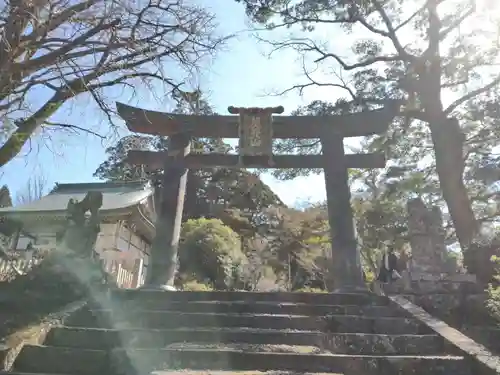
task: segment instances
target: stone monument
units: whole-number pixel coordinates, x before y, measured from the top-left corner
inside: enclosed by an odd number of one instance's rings
[[[407,205],[408,213],[408,222],[409,238],[412,256],[409,260],[409,272],[412,279],[417,280],[431,278],[431,279],[440,278],[443,273],[446,273],[445,263],[447,258],[445,242],[445,234],[442,222],[442,215],[439,207],[435,207],[428,209],[422,199],[418,198],[409,201]]]
[[[476,282],[475,276],[459,272],[456,261],[452,257],[448,256],[448,252],[445,242],[445,230],[443,226],[442,214],[440,208],[436,206],[428,208],[419,197],[408,202],[408,221],[409,237],[411,248],[411,256],[408,263],[408,268],[409,274],[412,280],[421,280],[468,281]]]
[[[441,211],[439,207],[435,206],[428,208],[420,197],[409,201],[407,205],[408,213],[408,226],[409,244],[411,248],[411,254],[406,261],[407,269],[402,273],[403,279],[383,286],[383,292],[391,294],[406,293],[442,293],[455,292],[461,290],[472,290],[476,284],[476,275],[467,274],[460,271],[455,259],[449,256],[446,246],[446,238]]]

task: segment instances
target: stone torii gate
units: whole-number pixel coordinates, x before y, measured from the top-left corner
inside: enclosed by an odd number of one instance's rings
[[[155,169],[164,168],[162,195],[156,226],[157,234],[152,246],[147,285],[157,287],[172,285],[177,259],[177,254],[188,169],[213,167],[246,168],[320,168],[324,170],[334,265],[334,288],[339,291],[349,291],[366,290],[362,274],[361,264],[350,200],[351,196],[348,181],[348,168],[385,168],[385,156],[381,154],[344,154],[343,138],[349,137],[366,136],[385,133],[389,125],[400,109],[393,105],[381,109],[345,115],[321,116],[271,116],[275,113],[283,113],[283,107],[269,108],[227,108],[232,115],[192,115],[172,114],[146,110],[117,103],[118,112],[132,132],[164,136],[168,137],[168,152],[130,151],[127,160],[132,164],[146,165]],[[322,155],[272,155],[272,142],[273,138],[305,138],[320,139],[322,146]],[[190,141],[191,137],[216,138],[240,138],[240,155],[233,155],[213,153],[207,154],[190,153]]]

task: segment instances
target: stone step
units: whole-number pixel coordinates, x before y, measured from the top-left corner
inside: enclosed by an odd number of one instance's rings
[[[321,372],[330,372],[346,374],[379,375],[413,375],[417,374],[436,375],[470,375],[469,363],[459,356],[389,356],[328,354],[257,352],[220,348],[214,349],[184,348],[173,349],[169,348],[152,350],[148,349],[106,351],[27,345],[23,349],[14,363],[14,371],[54,374],[68,374],[89,375],[104,374],[111,375],[125,373],[132,365],[139,374],[147,374],[153,371],[165,371],[169,369],[212,370],[259,370],[264,371],[275,370]]]
[[[158,371],[154,372],[154,375],[343,375],[341,374],[335,374],[330,372],[326,373],[322,372],[306,372],[284,371],[273,371],[275,370],[267,371],[215,371],[205,370],[201,371],[191,370],[185,370],[181,371],[170,371],[166,372],[162,371]]]
[[[166,291],[136,290],[128,289],[118,289],[112,292],[112,297],[124,300],[135,300],[139,301],[154,300],[163,300],[167,306],[169,302],[192,301],[241,301],[250,303],[261,302],[270,302],[319,304],[340,305],[372,305],[383,306],[389,303],[388,298],[370,293],[309,293],[287,292],[254,292],[222,291],[200,292],[188,292],[180,291],[176,292]]]
[[[152,374],[157,375],[343,375],[341,374],[336,374],[329,372],[328,373],[322,372],[307,372],[285,371],[273,371],[275,370],[267,371],[218,371],[204,370],[200,371],[192,370],[182,370],[180,371],[156,371]]]
[[[159,299],[157,300],[147,300],[141,301],[140,305],[133,301],[126,301],[100,304],[97,303],[89,304],[89,308],[98,310],[102,309],[117,308],[130,310],[132,309],[149,310],[180,311],[188,313],[229,313],[278,314],[301,315],[320,316],[330,314],[359,315],[368,316],[387,317],[402,316],[403,312],[396,308],[388,306],[337,305],[321,304],[295,303],[285,302],[281,303],[277,302],[262,302],[224,301],[172,302]]]
[[[484,286],[476,282],[453,282],[447,281],[425,280],[412,280],[409,288],[402,282],[391,283],[384,285],[384,292],[390,294],[424,295],[435,294],[444,294],[448,295],[455,294],[466,294],[464,295],[483,293],[484,291]]]
[[[144,329],[126,330],[75,328],[62,328],[52,328],[44,343],[49,346],[68,347],[103,350],[121,347],[146,348],[162,348],[173,343],[187,342],[216,343],[240,343],[249,344],[311,346],[325,349],[338,354],[383,354],[387,355],[406,354],[416,354],[425,355],[440,354],[444,352],[444,342],[438,335],[396,335],[364,334],[327,334],[317,331],[298,331],[288,330],[226,329],[215,328],[195,329],[147,330]]]
[[[203,370],[199,371],[195,370],[182,370],[178,371],[174,370],[169,370],[167,371],[155,371],[152,375],[343,375],[341,374],[336,374],[329,372],[327,373],[321,372],[322,373],[314,372],[278,371],[221,371]],[[54,374],[29,373],[25,372],[8,372],[0,371],[0,375],[56,375]],[[72,374],[57,374],[60,375],[74,375]]]
[[[316,330],[327,332],[358,333],[401,334],[424,334],[431,333],[430,329],[413,319],[398,317],[371,317],[344,315],[331,315],[324,317],[293,315],[241,314],[191,313],[160,311],[137,311],[129,312],[122,310],[99,310],[90,311],[78,312],[67,318],[64,325],[74,327],[105,328],[127,329],[134,328],[169,329],[184,327],[245,327],[250,328],[275,329]]]

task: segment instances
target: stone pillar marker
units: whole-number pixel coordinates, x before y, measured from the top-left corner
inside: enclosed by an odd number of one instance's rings
[[[411,280],[420,280],[437,281],[441,280],[454,281],[475,281],[475,275],[459,275],[456,271],[456,267],[450,267],[449,259],[447,254],[445,230],[443,226],[442,212],[439,207],[435,206],[428,208],[420,198],[409,200],[407,205],[408,211],[408,222],[410,242],[412,253],[409,270]]]
[[[430,211],[421,199],[417,198],[409,201],[407,205],[408,211],[408,222],[410,241],[412,253],[410,272],[412,279],[433,278],[440,277],[443,270],[443,256],[442,252],[447,250],[444,243],[444,234],[441,236],[442,228],[442,224],[441,213],[438,207],[433,207]]]

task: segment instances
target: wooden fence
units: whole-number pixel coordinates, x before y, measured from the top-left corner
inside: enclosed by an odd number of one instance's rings
[[[136,288],[137,286],[138,285],[134,285],[134,272],[128,270],[119,265],[117,270],[114,272],[110,273],[119,288]]]
[[[17,273],[13,267],[14,267],[19,271],[24,274],[30,271],[33,267],[41,262],[43,258],[34,258],[32,259],[15,259],[8,261],[4,259],[0,259],[0,282],[6,281],[16,277]],[[137,288],[142,284],[142,280],[138,280],[136,273],[139,270],[126,270],[121,264],[117,263],[112,271],[108,272],[119,288]]]

